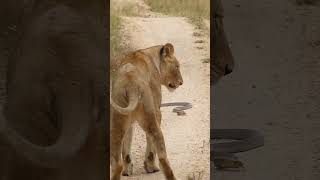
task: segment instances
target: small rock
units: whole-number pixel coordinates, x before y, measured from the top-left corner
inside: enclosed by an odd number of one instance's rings
[[[202,59],[202,63],[210,63],[210,58],[204,58],[206,59]]]
[[[195,43],[204,43],[206,41],[202,40],[196,40]]]
[[[195,33],[194,31],[193,36],[198,36],[196,37],[201,36],[201,33],[197,32],[196,32]]]

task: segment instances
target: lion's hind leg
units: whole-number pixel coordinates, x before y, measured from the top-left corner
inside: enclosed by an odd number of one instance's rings
[[[110,151],[111,149],[110,155],[112,171],[112,176],[111,180],[120,180],[122,171],[123,171],[123,164],[121,156],[123,141],[126,132],[129,127],[129,122],[128,117],[117,113],[118,114],[114,114],[111,120],[112,121],[111,125],[111,129],[110,146],[111,144]]]
[[[156,150],[152,141],[152,138],[147,134],[146,133],[146,137],[147,145],[145,155],[144,167],[147,173],[151,173],[158,172],[160,169],[157,167],[156,162]]]
[[[122,155],[123,161],[123,170],[122,175],[125,176],[129,176],[133,174],[133,165],[131,157],[131,148],[133,132],[133,129],[132,124],[129,129],[127,131],[124,138],[123,143]]]
[[[158,155],[159,160],[161,169],[163,172],[167,180],[176,180],[168,160],[167,155],[164,138],[163,134],[157,122],[154,114],[152,113],[147,113],[147,114],[145,118],[147,119],[142,122],[139,122],[140,125],[146,133],[150,138],[150,139],[154,145],[155,148]]]
[[[164,138],[163,134],[160,128],[160,123],[159,125],[160,120],[157,118],[161,118],[162,117],[158,116],[156,107],[154,105],[153,99],[149,97],[153,97],[151,91],[152,90],[145,90],[144,93],[142,97],[143,105],[143,118],[139,120],[138,121],[139,124],[145,132],[148,137],[149,135],[151,143],[153,144],[158,155],[159,160],[161,169],[163,172],[167,180],[176,180],[168,160],[167,155]]]

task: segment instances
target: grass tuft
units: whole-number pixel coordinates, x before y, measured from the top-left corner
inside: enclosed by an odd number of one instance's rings
[[[203,18],[208,19],[210,19],[210,0],[145,0],[146,3],[150,6],[152,11],[163,13],[169,15],[188,17],[191,21],[194,24],[199,27],[203,27],[204,26],[203,22]]]
[[[115,57],[117,53],[122,51],[121,40],[122,42],[121,33],[122,32],[120,32],[122,24],[121,23],[121,19],[120,17],[113,14],[111,14],[110,19],[110,53],[111,57]]]

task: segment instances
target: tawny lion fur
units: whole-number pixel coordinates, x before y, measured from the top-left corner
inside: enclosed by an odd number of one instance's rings
[[[112,84],[111,97],[111,154],[112,180],[120,180],[121,174],[128,176],[132,174],[132,164],[130,155],[130,151],[132,136],[132,122],[137,121],[141,128],[145,131],[147,139],[147,145],[144,164],[145,170],[149,173],[157,172],[159,170],[154,161],[157,153],[160,166],[167,180],[176,180],[168,160],[166,150],[163,134],[160,127],[161,119],[160,105],[161,103],[161,85],[166,86],[169,90],[173,90],[179,87],[183,82],[178,61],[174,55],[174,48],[172,44],[168,43],[164,45],[155,46],[130,53],[121,60],[121,64]]]

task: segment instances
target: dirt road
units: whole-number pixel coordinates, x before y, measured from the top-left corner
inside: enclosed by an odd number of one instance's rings
[[[265,147],[239,155],[246,165],[246,172],[222,172],[212,171],[212,179],[223,180],[320,180],[320,100],[319,96],[320,86],[320,8],[315,6],[297,6],[289,0],[279,1],[270,0],[256,1],[249,0],[233,1],[223,1],[225,12],[225,26],[232,48],[237,65],[236,69],[232,75],[222,80],[213,90],[214,128],[252,128],[260,130],[265,134]]]
[[[181,72],[185,83],[174,92],[170,93],[163,87],[163,102],[186,101],[191,102],[194,107],[186,112],[187,116],[178,116],[171,112],[172,108],[162,108],[162,122],[161,127],[164,133],[169,160],[178,179],[186,180],[187,176],[201,172],[203,176],[203,180],[209,179],[209,125],[209,64],[201,62],[209,57],[209,37],[189,23],[186,18],[164,16],[146,11],[149,15],[141,17],[123,17],[124,31],[130,46],[134,49],[140,49],[169,42],[174,45],[177,59],[181,62]],[[162,172],[151,174],[145,174],[143,167],[144,154],[146,145],[144,132],[136,125],[133,143],[132,152],[134,167],[134,176],[122,179],[157,180],[164,179]],[[202,36],[194,36],[194,32],[202,33]],[[194,43],[198,40],[205,41],[201,43]]]

